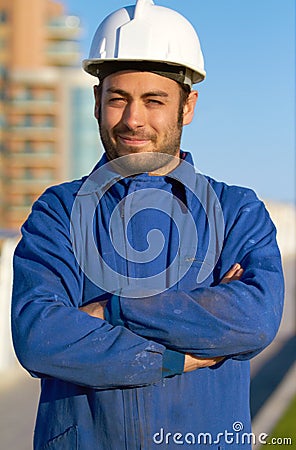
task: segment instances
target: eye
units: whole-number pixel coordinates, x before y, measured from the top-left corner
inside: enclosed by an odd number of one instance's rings
[[[125,98],[123,97],[119,97],[120,96],[116,97],[113,97],[108,100],[108,103],[114,106],[120,106],[125,103]]]
[[[151,105],[152,106],[161,106],[165,104],[161,101],[156,99],[150,98],[152,99],[147,99],[147,104]]]

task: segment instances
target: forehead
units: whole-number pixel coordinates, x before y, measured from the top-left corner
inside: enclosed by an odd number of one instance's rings
[[[180,88],[178,83],[175,81],[163,76],[149,72],[129,71],[124,71],[120,72],[117,72],[106,77],[103,81],[102,87],[103,93],[112,90],[118,89],[133,95],[141,95],[150,92],[162,91],[172,96],[177,95]]]

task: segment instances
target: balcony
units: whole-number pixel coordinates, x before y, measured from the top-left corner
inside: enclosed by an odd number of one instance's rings
[[[59,132],[58,128],[54,127],[35,125],[28,126],[24,125],[16,125],[14,126],[10,126],[6,131],[6,135],[7,133],[9,139],[14,140],[22,141],[27,140],[38,141],[38,140],[42,141],[47,140],[45,141],[55,142],[58,138],[58,132]]]
[[[58,104],[56,97],[56,92],[52,90],[47,90],[41,89],[37,90],[33,88],[28,87],[26,88],[19,89],[11,92],[10,104],[13,110],[14,111],[19,112],[17,111],[23,112],[24,111],[29,113],[54,114],[57,112]]]
[[[46,53],[47,57],[47,61],[49,65],[62,66],[76,66],[80,61],[80,53],[79,46],[78,42],[68,41],[49,43],[47,49]]]
[[[41,137],[41,140],[52,141],[52,135],[56,135],[58,128],[56,127],[55,118],[54,116],[48,115],[41,116],[37,115],[36,116],[27,114],[18,118],[18,117],[10,116],[10,123],[7,128],[7,131],[10,138],[14,136],[21,136],[22,140],[27,141],[33,140],[37,137]]]
[[[61,16],[63,17],[58,17],[51,20],[47,25],[47,38],[51,40],[75,40],[79,38],[81,32],[80,21],[79,17],[73,16]]]
[[[12,86],[25,86],[24,85],[35,87],[35,86],[55,89],[56,86],[59,80],[59,73],[55,67],[41,67],[37,70],[27,69],[22,69],[10,70],[9,75]]]
[[[58,111],[58,102],[48,99],[49,100],[43,99],[39,100],[15,98],[11,100],[10,105],[13,112],[22,112],[43,114],[50,114],[55,115]]]
[[[24,186],[28,187],[28,191],[30,192],[34,192],[39,191],[38,187],[42,186],[46,186],[51,185],[56,181],[51,177],[47,177],[49,178],[45,178],[39,179],[33,178],[29,179],[25,178],[15,178],[11,181],[10,186],[10,188],[12,188],[11,192],[15,191],[14,190],[13,188],[19,186],[24,187]]]
[[[51,177],[45,178],[40,179],[34,178],[29,179],[25,178],[15,178],[11,179],[5,183],[6,187],[9,191],[10,195],[28,195],[39,196],[41,192],[43,192],[47,187],[52,185],[56,180]]]
[[[32,167],[45,168],[56,168],[59,162],[58,155],[50,153],[39,153],[35,152],[29,153],[19,152],[17,153],[11,153],[7,156],[9,163],[9,167],[12,168]]]

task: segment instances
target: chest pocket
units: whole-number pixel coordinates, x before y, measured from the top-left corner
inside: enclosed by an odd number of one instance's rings
[[[73,427],[68,428],[65,432],[59,435],[52,439],[44,445],[41,449],[42,450],[78,450],[78,428],[75,426],[71,426]]]

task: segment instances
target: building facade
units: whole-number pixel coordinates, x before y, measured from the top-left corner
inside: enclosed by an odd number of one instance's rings
[[[29,4],[22,0],[0,0],[0,229],[18,229],[29,213],[32,203],[47,186],[82,175],[83,170],[88,171],[97,159],[99,155],[97,125],[91,118],[93,108],[91,86],[93,82],[80,68],[80,59],[79,36],[81,31],[79,18],[66,15],[62,3],[50,0],[30,0]],[[89,118],[88,126],[83,130],[85,117]],[[78,142],[73,139],[78,136]]]

